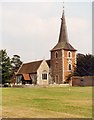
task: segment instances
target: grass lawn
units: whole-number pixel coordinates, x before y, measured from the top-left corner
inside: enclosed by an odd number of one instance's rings
[[[3,117],[14,118],[92,118],[92,87],[49,87],[45,88],[39,87],[41,88],[36,87],[34,88],[3,88],[2,91],[2,100],[3,98],[2,107],[2,113]]]

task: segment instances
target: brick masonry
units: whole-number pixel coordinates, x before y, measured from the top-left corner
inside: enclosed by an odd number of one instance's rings
[[[75,76],[73,77],[72,78],[72,86],[94,86],[94,76],[85,76],[83,77]]]
[[[75,51],[71,51],[71,58],[68,58],[68,50],[65,50],[61,49],[59,50],[51,51],[51,64],[52,74],[52,78],[53,82],[60,84],[62,84],[65,80],[66,82],[67,76],[74,70],[75,62],[76,62],[75,59],[76,61],[75,55],[76,57],[75,53],[76,55]],[[72,69],[70,72],[68,69],[68,61],[70,60],[72,64]],[[58,57],[56,59],[56,51],[58,53]],[[56,76],[58,76],[58,81],[56,81]]]

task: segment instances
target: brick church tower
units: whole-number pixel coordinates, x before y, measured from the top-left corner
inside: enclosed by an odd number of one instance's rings
[[[76,60],[76,48],[75,50],[69,42],[68,39],[67,30],[66,23],[65,19],[64,10],[63,11],[61,20],[61,24],[59,38],[58,43],[56,45],[51,51],[51,71],[52,81],[58,84],[61,84],[65,82],[69,74],[71,74],[71,73],[74,69],[75,64]]]

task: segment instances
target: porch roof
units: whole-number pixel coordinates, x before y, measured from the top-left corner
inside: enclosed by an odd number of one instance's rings
[[[22,74],[24,78],[24,80],[31,80],[30,76],[28,75],[30,74]]]

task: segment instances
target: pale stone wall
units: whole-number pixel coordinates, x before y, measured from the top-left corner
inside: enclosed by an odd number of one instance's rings
[[[42,85],[48,85],[49,83],[49,67],[46,61],[44,60],[43,60],[40,66],[37,71],[37,84]],[[43,80],[42,77],[42,75],[43,71],[47,71],[47,80]]]

